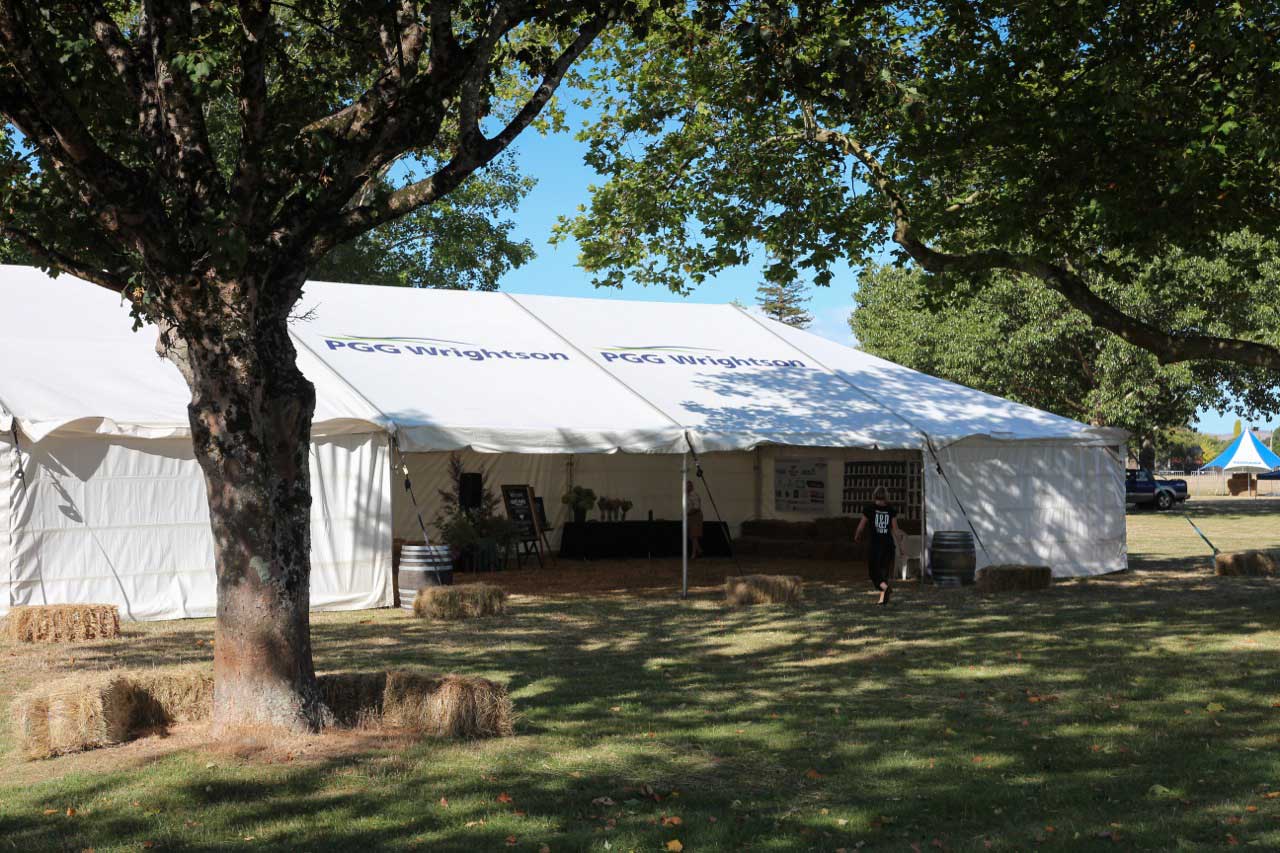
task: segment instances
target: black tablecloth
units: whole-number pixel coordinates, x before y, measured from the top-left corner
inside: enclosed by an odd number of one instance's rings
[[[681,553],[681,521],[640,521],[586,522],[568,522],[563,527],[560,549],[560,556],[586,559],[605,558],[679,557]],[[703,553],[707,556],[729,556],[729,532],[725,522],[704,522]]]

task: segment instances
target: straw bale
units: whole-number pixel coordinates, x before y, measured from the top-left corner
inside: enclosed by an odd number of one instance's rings
[[[44,685],[15,697],[11,708],[19,749],[26,758],[35,759],[122,743],[159,722],[147,698],[123,672],[106,672],[74,676]]]
[[[116,605],[98,604],[66,604],[62,605],[22,605],[13,607],[4,622],[4,635],[12,642],[68,643],[99,639],[111,639],[119,636],[119,614]]]
[[[487,679],[454,675],[439,675],[410,670],[394,670],[380,673],[334,673],[319,676],[322,693],[338,724],[348,726],[381,724],[415,730],[436,737],[465,739],[510,736],[514,731],[514,709],[506,688]]]
[[[975,580],[976,590],[981,593],[989,593],[1034,591],[1048,588],[1052,582],[1052,569],[1048,566],[1013,564],[999,564],[987,566],[978,571]]]
[[[789,521],[773,519],[751,519],[743,521],[741,528],[741,535],[771,539],[799,540],[812,539],[816,536],[817,528],[813,522],[805,521]]]
[[[318,683],[326,706],[332,711],[336,725],[344,727],[361,727],[375,724],[382,719],[384,698],[386,691],[388,674],[384,671],[371,672],[346,672],[322,674],[318,676]]]
[[[1280,576],[1280,548],[1269,550],[1252,550],[1219,553],[1215,557],[1215,571],[1218,576],[1242,576],[1271,577]]]
[[[506,614],[506,593],[498,587],[489,584],[477,583],[451,586],[426,587],[419,590],[413,604],[413,613],[420,618],[451,620]]]
[[[195,722],[208,719],[212,716],[214,681],[212,668],[207,664],[192,664],[183,666],[160,667],[146,670],[130,671],[128,675],[138,688],[152,701],[164,722]]]
[[[190,722],[208,719],[212,712],[214,675],[205,663],[147,670],[99,672],[64,678],[16,696],[11,710],[18,747],[25,758],[31,760],[119,744],[173,722]],[[514,732],[514,707],[505,687],[482,678],[397,671],[327,673],[318,677],[321,692],[339,727],[353,727],[382,724],[415,730],[435,737],[474,738],[509,736]]]
[[[778,603],[793,605],[800,602],[802,595],[802,579],[798,576],[755,574],[727,577],[725,586],[727,603],[736,606]]]

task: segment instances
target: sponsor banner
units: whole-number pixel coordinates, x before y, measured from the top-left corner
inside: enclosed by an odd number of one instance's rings
[[[822,515],[826,510],[827,461],[808,459],[777,459],[775,463],[774,479],[775,501],[775,510],[781,512],[796,512]]]

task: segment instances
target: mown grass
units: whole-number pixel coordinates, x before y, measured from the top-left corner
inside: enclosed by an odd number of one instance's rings
[[[394,612],[315,615],[315,648],[321,669],[422,665],[507,681],[523,716],[515,738],[477,743],[422,742],[397,749],[370,747],[271,762],[189,743],[167,751],[153,742],[31,764],[0,758],[0,850],[222,850],[659,850],[676,840],[687,850],[833,850],[1218,849],[1232,844],[1280,847],[1280,731],[1280,604],[1272,580],[1212,577],[1206,549],[1181,516],[1144,513],[1129,518],[1134,571],[1116,577],[1059,583],[1048,592],[998,598],[903,587],[889,611],[878,610],[863,578],[809,588],[806,608],[725,609],[714,590],[682,602],[671,596],[512,597],[508,616],[457,624],[432,624]],[[0,703],[22,688],[70,669],[208,659],[208,620],[143,626],[123,640],[59,649],[0,646]],[[1280,502],[1196,502],[1189,507],[1219,547],[1280,547]]]

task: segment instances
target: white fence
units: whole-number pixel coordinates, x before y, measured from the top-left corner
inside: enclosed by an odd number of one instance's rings
[[[1196,473],[1185,475],[1171,475],[1177,478],[1185,479],[1188,485],[1188,492],[1190,496],[1229,496],[1227,484],[1229,476],[1219,471],[1202,473]],[[1255,480],[1258,496],[1280,496],[1280,480]]]

